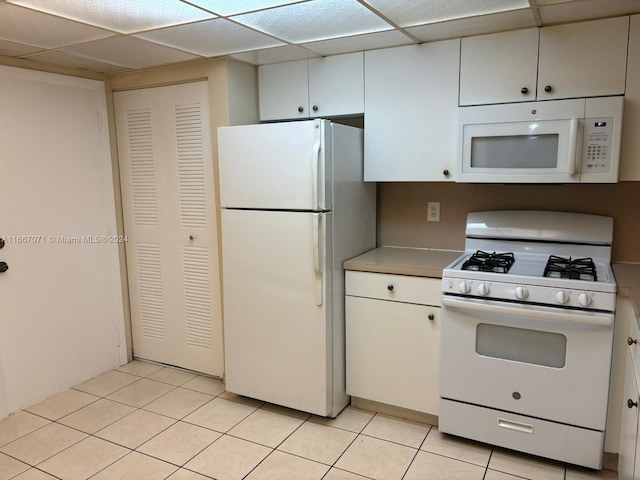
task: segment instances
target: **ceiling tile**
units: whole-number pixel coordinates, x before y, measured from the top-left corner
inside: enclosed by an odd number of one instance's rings
[[[55,51],[48,51],[29,56],[25,59],[41,62],[87,70],[100,73],[113,73],[122,71],[128,69],[124,67],[101,62],[91,59],[78,57]]]
[[[345,36],[388,30],[392,27],[386,22],[355,0],[314,0],[272,9],[232,17],[234,21],[244,24],[292,43],[316,41]]]
[[[200,55],[209,57],[241,52],[249,50],[285,45],[285,43],[225,19],[219,18],[202,22],[147,32],[135,36]]]
[[[637,13],[640,9],[640,2],[637,0],[582,0],[539,7],[539,12],[543,25],[548,25],[573,22],[598,18],[611,17],[624,15],[632,13]]]
[[[0,55],[5,56],[15,57],[19,57],[30,54],[38,52],[42,50],[42,48],[12,42],[0,39]]]
[[[260,65],[300,60],[317,57],[321,56],[302,47],[290,45],[285,46],[265,49],[242,53],[231,55],[235,59],[256,65]]]
[[[425,25],[406,29],[411,34],[423,42],[485,34],[522,28],[537,27],[533,15],[529,9],[520,10],[500,13]]]
[[[389,31],[346,37],[302,44],[306,48],[322,55],[331,55],[398,46],[415,43],[409,37],[396,30],[389,30]]]
[[[189,3],[196,5],[222,16],[226,16],[254,11],[298,2],[301,0],[189,0]]]
[[[423,1],[407,0],[364,0],[369,4],[398,25],[402,27],[407,27],[430,23],[488,14],[529,7],[529,0],[484,0],[480,1],[458,0],[427,0]]]
[[[0,2],[0,39],[45,48],[53,48],[113,36],[112,32],[38,12]]]
[[[141,39],[130,37],[117,36],[108,39],[67,47],[59,50],[63,52],[82,57],[94,59],[103,62],[124,67],[137,68],[143,68],[187,61],[200,58],[194,55],[167,47],[151,43]]]
[[[28,7],[37,10],[112,30],[121,33],[132,33],[156,28],[160,28],[214,17],[214,15],[198,8],[176,0],[45,0],[6,0],[7,2]]]

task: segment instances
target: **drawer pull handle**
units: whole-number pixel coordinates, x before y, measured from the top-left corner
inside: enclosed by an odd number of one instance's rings
[[[429,320],[433,321],[435,318],[434,314],[429,314],[428,317]]]
[[[628,337],[627,340],[627,344],[630,346],[634,344],[637,344],[637,340],[632,338],[633,337]]]
[[[638,406],[638,402],[634,402],[632,399],[628,399],[627,402],[627,407],[630,408],[630,409]]]
[[[392,292],[394,290],[394,286],[391,284],[390,283],[387,287],[388,291]]]
[[[504,428],[510,430],[516,431],[524,433],[533,434],[534,430],[533,425],[516,422],[501,418],[498,418],[498,427]]]

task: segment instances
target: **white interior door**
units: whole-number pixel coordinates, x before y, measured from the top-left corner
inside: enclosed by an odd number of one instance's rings
[[[0,190],[0,237],[4,237],[5,245],[0,250],[0,261],[6,262],[9,269],[0,275],[0,416],[24,407],[126,362],[126,351],[112,175],[104,84],[100,82],[9,67],[0,67],[0,176],[2,183]]]
[[[207,87],[206,81],[186,84],[114,93],[125,227],[127,237],[127,262],[130,290],[134,356],[219,376],[223,374],[222,336],[214,180]]]
[[[331,224],[331,214],[301,212],[222,210],[226,382],[227,390],[233,392],[320,415],[331,413],[331,346],[327,311],[331,311],[326,294],[331,285],[326,273],[325,235]]]

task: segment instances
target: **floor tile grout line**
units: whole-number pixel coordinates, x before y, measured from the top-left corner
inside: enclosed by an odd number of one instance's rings
[[[372,416],[358,432],[351,431],[351,433],[355,433],[355,437],[353,439],[333,463],[327,472],[327,474],[333,468],[338,468],[336,466],[340,459],[355,442],[377,414],[376,412],[371,412]],[[340,469],[354,474],[363,476],[361,474],[354,472],[349,471],[351,470]]]

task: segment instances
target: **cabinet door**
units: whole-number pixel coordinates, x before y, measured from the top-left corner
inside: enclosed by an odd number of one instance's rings
[[[364,181],[452,181],[456,155],[456,142],[459,72],[459,39],[365,52],[365,113],[366,117]]]
[[[306,59],[299,61],[259,66],[259,75],[259,88],[260,120],[266,120],[309,118],[308,79],[308,63]]]
[[[309,60],[309,97],[310,115],[322,117],[364,113],[364,57],[363,52],[333,56]]]
[[[620,171],[620,181],[640,181],[640,136],[636,134],[640,129],[640,15],[633,15],[630,22],[629,45],[624,115],[622,153]]]
[[[439,319],[440,309],[436,307],[346,296],[346,334],[347,394],[421,412],[437,415],[438,397]]]
[[[635,464],[640,462],[636,462],[637,454],[638,417],[638,408],[636,405],[629,408],[627,404],[628,400],[638,402],[638,385],[636,380],[635,369],[633,363],[633,357],[629,351],[627,357],[624,387],[624,403],[622,413],[621,435],[620,440],[619,455],[618,472],[620,480],[633,480],[640,477],[634,476]]]
[[[460,105],[471,105],[529,101],[536,100],[536,87],[539,29],[527,29],[517,31],[463,38],[461,42],[460,85]]]
[[[628,17],[620,17],[610,19],[554,26],[540,29],[540,42],[538,84],[538,99],[569,98],[624,94],[627,54],[627,48],[629,21]]]

